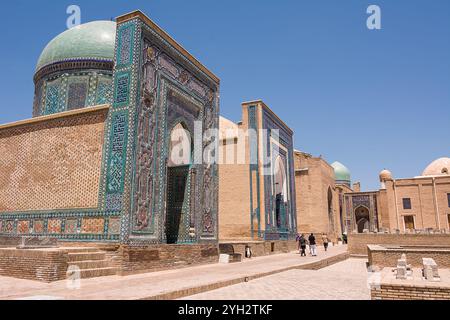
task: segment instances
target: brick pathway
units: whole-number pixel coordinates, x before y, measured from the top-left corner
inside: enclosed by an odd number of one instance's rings
[[[370,291],[367,286],[367,272],[365,262],[367,260],[359,259],[350,259],[317,271],[303,270],[293,270],[248,282],[192,296],[186,298],[186,300],[370,300]]]
[[[93,299],[122,300],[168,298],[172,298],[171,293],[176,298],[195,294],[208,289],[216,289],[222,286],[239,283],[246,277],[260,276],[266,273],[273,273],[311,263],[338,256],[348,251],[346,246],[331,247],[328,253],[319,251],[319,257],[300,257],[298,253],[282,254],[257,258],[239,264],[219,264],[199,266],[123,277],[115,276],[81,280],[81,287],[77,289],[69,289],[67,280],[48,284],[32,281],[4,277],[0,277],[0,299],[82,299],[86,300]],[[202,287],[200,291],[195,290]]]

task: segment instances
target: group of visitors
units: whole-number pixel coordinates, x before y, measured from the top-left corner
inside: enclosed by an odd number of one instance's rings
[[[307,256],[306,251],[307,244],[309,247],[309,251],[311,256],[317,256],[317,247],[316,238],[312,232],[306,240],[306,238],[304,234],[298,235],[296,240],[298,243],[299,250],[302,257]],[[329,250],[328,249],[329,243],[330,241],[325,233],[322,234],[322,239],[325,251]]]

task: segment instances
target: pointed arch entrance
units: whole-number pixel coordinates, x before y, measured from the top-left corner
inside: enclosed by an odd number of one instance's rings
[[[281,156],[277,156],[275,163],[274,172],[275,204],[276,202],[275,211],[275,219],[278,230],[283,231],[288,230],[287,211],[288,193],[287,178],[286,169]]]
[[[189,211],[188,202],[189,195],[188,190],[189,178],[189,174],[192,162],[192,139],[191,134],[182,123],[177,123],[173,128],[170,134],[170,143],[167,164],[167,193],[166,198],[167,204],[166,208],[165,233],[167,244],[175,244],[179,242],[180,232],[182,225],[185,221],[184,216],[188,215]]]
[[[366,230],[369,230],[370,226],[370,216],[369,209],[364,206],[360,206],[355,209],[355,216],[357,229],[358,233],[363,233],[365,229]]]

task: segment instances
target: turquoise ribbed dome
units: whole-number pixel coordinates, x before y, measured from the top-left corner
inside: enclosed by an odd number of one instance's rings
[[[115,45],[116,23],[111,21],[96,21],[77,26],[62,33],[52,40],[44,49],[38,61],[36,71],[47,65],[62,61],[94,59],[110,61],[113,61],[114,55]]]
[[[335,162],[331,165],[334,169],[335,173],[335,180],[338,181],[345,181],[350,182],[351,180],[351,175],[349,169],[339,162]]]

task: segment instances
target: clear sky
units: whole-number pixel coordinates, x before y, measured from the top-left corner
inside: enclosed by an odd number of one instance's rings
[[[429,162],[439,157],[450,156],[450,0],[341,0],[276,0],[221,0],[154,0],[136,1],[100,0],[34,0],[1,1],[2,49],[0,53],[0,67],[3,75],[0,79],[1,97],[0,124],[31,117],[33,94],[33,76],[35,65],[41,51],[52,38],[65,30],[68,4],[78,4],[82,9],[82,23],[97,20],[107,20],[136,9],[142,10],[212,71],[221,78],[221,115],[235,121],[241,120],[241,102],[256,99],[263,99],[295,132],[295,148],[317,156],[321,155],[331,163],[338,160],[351,169],[353,181],[361,181],[364,190],[378,188],[378,172],[385,168],[390,169],[397,178],[419,175]],[[380,5],[382,14],[382,30],[367,30],[367,7],[372,4]]]

